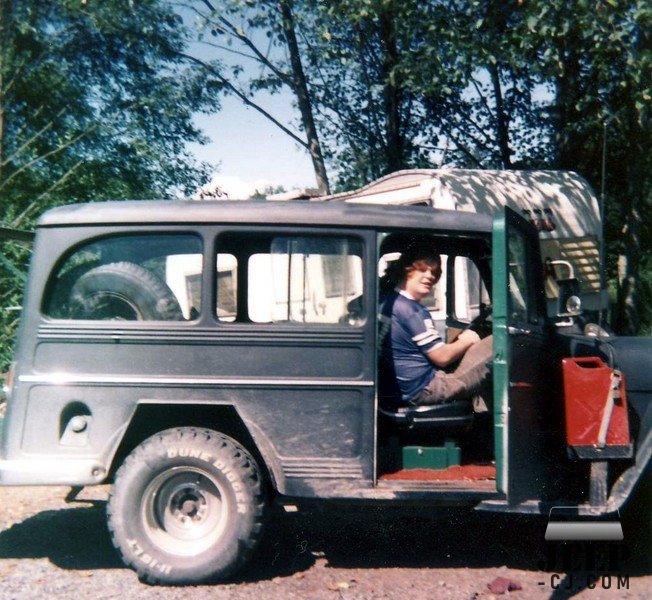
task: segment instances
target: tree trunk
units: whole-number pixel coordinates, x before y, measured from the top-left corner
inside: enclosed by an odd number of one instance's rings
[[[401,116],[400,112],[401,96],[401,91],[396,81],[393,71],[398,62],[398,53],[395,26],[391,15],[383,8],[380,15],[380,34],[383,51],[382,78],[384,83],[383,93],[386,128],[386,140],[387,174],[404,168],[404,141],[401,132]]]
[[[330,191],[326,169],[312,110],[312,105],[302,64],[296,34],[292,0],[281,0],[279,4],[282,17],[283,29],[287,44],[293,76],[293,85],[301,116],[303,127],[307,138],[309,151],[313,164],[318,188],[322,194],[328,194]]]
[[[496,131],[500,157],[503,169],[512,169],[511,156],[511,151],[509,145],[509,139],[508,118],[505,111],[500,80],[500,74],[498,64],[493,64],[489,67],[494,94],[496,109]]]
[[[5,93],[5,81],[4,74],[7,62],[7,58],[6,53],[10,50],[7,44],[8,30],[8,24],[5,12],[7,9],[5,4],[6,0],[0,0],[0,180],[1,182],[4,170],[4,143],[5,111],[6,102]]]
[[[640,258],[642,249],[641,242],[642,216],[638,206],[638,198],[632,198],[631,205],[627,211],[626,224],[623,229],[624,251],[618,258],[618,292],[612,325],[615,331],[622,335],[638,335],[640,326],[638,301],[640,280]]]
[[[652,193],[648,169],[649,165],[649,152],[652,141],[652,131],[649,109],[636,107],[634,89],[628,95],[625,116],[626,126],[627,152],[624,162],[624,169],[626,184],[626,196],[624,200],[624,210],[625,226],[623,232],[623,251],[618,260],[618,295],[615,310],[614,329],[619,333],[626,335],[640,335],[642,311],[640,289],[644,255],[647,248],[643,241],[644,224],[649,217],[649,207],[645,205]],[[649,31],[641,28],[634,37],[635,41],[634,49],[639,61],[652,50],[652,36]],[[647,88],[652,82],[652,77],[647,70],[641,83],[641,89]]]

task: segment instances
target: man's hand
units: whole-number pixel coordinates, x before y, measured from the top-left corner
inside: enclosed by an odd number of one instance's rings
[[[469,346],[474,344],[480,341],[480,337],[479,337],[478,333],[470,329],[466,329],[460,333],[457,339],[462,341],[469,345]]]
[[[480,340],[479,335],[474,331],[468,329],[461,332],[454,342],[441,345],[434,349],[429,351],[426,355],[431,362],[438,367],[445,367],[463,356],[469,348]]]

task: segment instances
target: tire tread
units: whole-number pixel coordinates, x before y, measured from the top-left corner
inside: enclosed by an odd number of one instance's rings
[[[258,466],[245,449],[240,446],[238,442],[223,434],[213,430],[190,427],[178,427],[155,434],[140,444],[125,460],[116,473],[115,482],[119,481],[121,476],[147,457],[155,444],[165,445],[169,442],[177,442],[188,438],[195,439],[199,436],[203,437],[205,442],[215,444],[215,449],[221,451],[227,448],[229,457],[234,467],[239,468],[243,482],[248,486],[252,499],[251,506],[253,517],[252,525],[247,539],[239,540],[240,551],[236,560],[227,571],[217,574],[217,577],[196,580],[188,583],[199,583],[203,581],[223,580],[231,576],[246,563],[262,538],[265,521],[265,489]],[[139,562],[131,559],[122,549],[115,522],[116,516],[114,506],[116,499],[115,485],[111,488],[107,505],[107,524],[113,545],[119,552],[124,563],[136,572],[140,580],[152,584],[171,584],[188,582],[171,580],[164,575],[153,572]]]

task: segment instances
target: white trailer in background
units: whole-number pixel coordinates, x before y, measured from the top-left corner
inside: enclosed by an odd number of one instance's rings
[[[400,171],[384,177],[358,189],[328,196],[318,196],[317,190],[302,190],[270,196],[269,200],[332,202],[429,206],[433,208],[490,214],[501,211],[507,205],[532,221],[540,232],[542,256],[547,263],[550,276],[545,280],[549,315],[559,314],[557,280],[577,278],[584,310],[597,311],[608,307],[608,297],[601,290],[600,254],[602,230],[598,201],[587,182],[575,173],[555,171],[494,171],[455,169],[421,169]],[[257,276],[251,277],[247,302],[252,316],[258,322],[271,322],[288,318],[308,322],[332,322],[332,312],[340,310],[341,305],[358,297],[362,289],[361,260],[342,249],[322,250],[316,253],[307,248],[289,250],[280,248],[267,255],[253,255],[248,266]],[[463,321],[470,320],[479,314],[481,304],[490,302],[473,261],[457,256],[455,266],[455,314]],[[178,255],[167,258],[166,281],[178,299],[185,318],[193,318],[193,293],[201,273],[201,256]],[[219,301],[217,309],[220,320],[229,321],[235,319],[237,264],[233,256],[221,253],[217,258]],[[443,277],[426,303],[436,323],[443,327],[446,314],[446,285],[447,257],[443,256]],[[290,272],[290,289],[277,289],[274,283],[279,272]],[[397,258],[398,254],[380,257],[379,276],[383,273],[387,262]]]
[[[338,201],[357,203],[430,206],[434,208],[493,214],[507,205],[532,221],[540,232],[542,256],[548,263],[557,279],[576,277],[579,282],[584,309],[596,311],[608,307],[608,297],[601,290],[601,267],[600,256],[602,229],[598,200],[586,181],[576,173],[560,171],[498,171],[455,169],[418,169],[400,171],[386,176],[358,189],[328,196],[312,197],[310,201]],[[549,277],[546,288],[550,310],[556,312],[558,290],[553,277]]]

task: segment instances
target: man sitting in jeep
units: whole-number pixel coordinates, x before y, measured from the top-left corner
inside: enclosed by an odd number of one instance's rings
[[[427,405],[440,404],[454,400],[471,398],[479,392],[489,373],[488,364],[492,357],[492,335],[481,340],[475,331],[466,328],[452,343],[445,343],[436,329],[430,314],[420,301],[430,294],[432,288],[439,280],[442,273],[440,256],[427,241],[409,246],[399,259],[389,265],[381,282],[381,288],[385,293],[381,300],[380,329],[381,352],[380,361],[381,388],[384,396],[391,396],[398,405]],[[444,369],[458,361],[458,365],[450,373]]]

